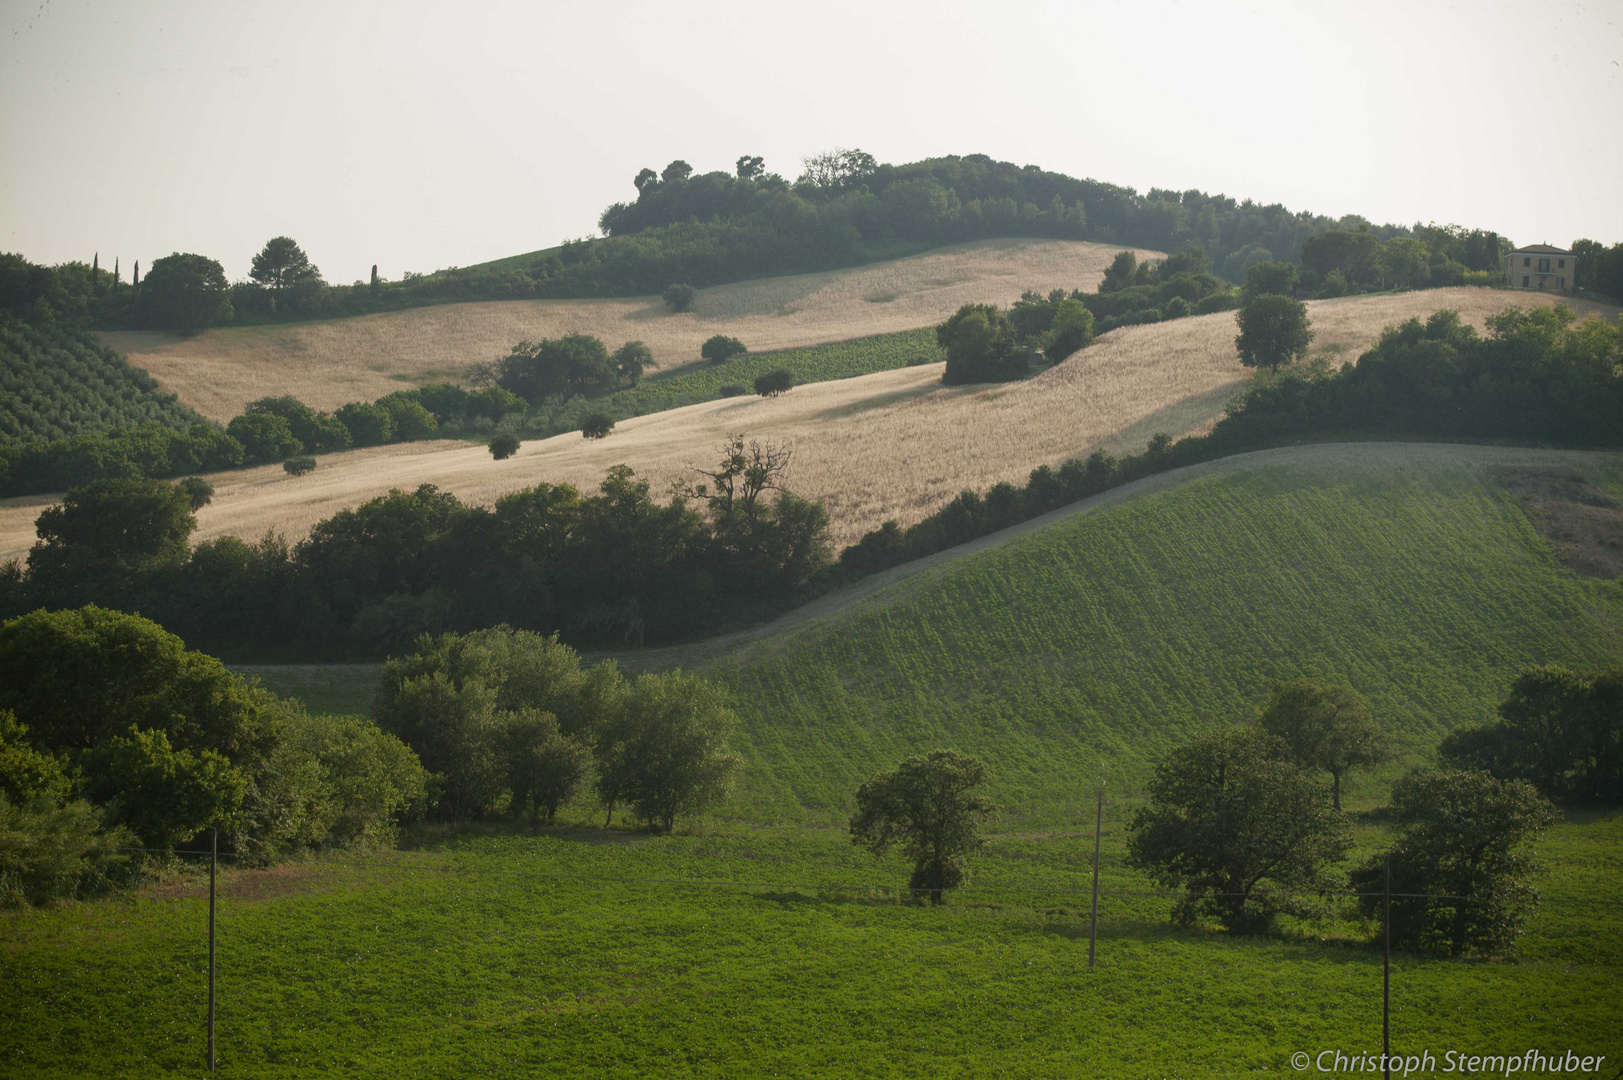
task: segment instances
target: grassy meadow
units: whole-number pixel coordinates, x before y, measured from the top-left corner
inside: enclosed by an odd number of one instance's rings
[[[1287,1072],[1293,1051],[1380,1049],[1381,963],[1366,926],[1344,919],[1297,927],[1287,939],[1239,939],[1167,923],[1168,903],[1122,865],[1121,817],[1113,803],[1105,840],[1097,968],[1086,968],[1090,836],[1000,836],[974,864],[973,883],[942,910],[897,902],[907,872],[898,859],[874,860],[831,830],[745,830],[657,839],[580,827],[538,836],[426,836],[411,850],[224,874],[218,922],[220,1076],[873,1077],[1229,1076]],[[7,951],[0,987],[11,1022],[0,1029],[0,1073],[35,1078],[201,1074],[206,1002],[206,888],[195,874],[114,901],[0,915]],[[1540,880],[1546,899],[1513,963],[1456,962],[1397,955],[1393,965],[1393,1049],[1517,1053],[1531,1046],[1618,1055],[1615,1000],[1623,963],[1623,908],[1593,903],[1623,869],[1623,819],[1614,813],[1560,824],[1543,847],[1553,869]]]
[[[1124,825],[1154,757],[1196,727],[1243,720],[1276,678],[1305,674],[1352,683],[1398,736],[1403,760],[1350,786],[1359,859],[1384,839],[1375,808],[1396,770],[1425,758],[1448,727],[1486,715],[1524,664],[1614,662],[1623,646],[1623,589],[1565,570],[1503,485],[1508,470],[1566,465],[1611,492],[1623,489],[1623,454],[1372,443],[1261,452],[1156,477],[945,557],[731,642],[649,653],[645,665],[700,667],[732,689],[745,773],[728,808],[662,839],[602,827],[597,807],[571,807],[564,827],[532,835],[500,829],[418,830],[397,851],[355,852],[224,876],[220,920],[221,1074],[247,1076],[1218,1076],[1289,1073],[1292,1052],[1379,1050],[1381,965],[1367,925],[1343,906],[1265,941],[1170,925],[1170,902],[1123,863]],[[0,1074],[36,1077],[177,1075],[201,1070],[206,960],[203,884],[194,871],[108,901],[0,914],[0,997],[12,1022],[0,1029]],[[1570,814],[1540,845],[1544,901],[1513,962],[1394,958],[1393,1049],[1406,1053],[1561,1051],[1622,1056],[1615,1005],[1623,969],[1623,911],[1613,888],[1623,865],[1623,814]],[[855,783],[906,754],[944,744],[987,758],[1003,812],[966,888],[940,910],[900,902],[908,867],[852,848],[841,829]],[[319,708],[362,708],[377,668],[241,668]],[[1108,781],[1098,968],[1085,968],[1093,786]]]

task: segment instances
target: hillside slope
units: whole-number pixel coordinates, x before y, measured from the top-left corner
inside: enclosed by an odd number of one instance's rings
[[[663,369],[696,361],[701,343],[718,332],[738,337],[754,350],[796,347],[931,325],[967,302],[1012,303],[1025,288],[1094,290],[1119,245],[1019,239],[983,241],[847,270],[765,279],[701,290],[691,311],[673,314],[658,296],[603,300],[530,300],[445,304],[391,313],[309,323],[215,329],[187,339],[159,332],[107,332],[102,337],[205,416],[224,422],[259,396],[291,393],[317,409],[331,409],[349,401],[374,399],[408,385],[457,377],[469,364],[503,357],[515,342],[578,332],[597,335],[613,348],[628,340],[644,340]],[[1160,254],[1137,250],[1140,259]]]
[[[908,754],[946,745],[986,757],[994,767],[998,797],[1015,822],[1073,821],[1100,778],[1120,791],[1141,782],[1155,757],[1194,729],[1244,719],[1261,703],[1272,680],[1308,676],[1348,682],[1368,697],[1377,716],[1395,733],[1407,763],[1427,757],[1444,731],[1488,714],[1520,668],[1534,663],[1606,664],[1623,657],[1623,588],[1615,581],[1584,579],[1563,568],[1504,485],[1519,470],[1568,465],[1615,495],[1623,495],[1623,454],[1371,443],[1315,446],[1244,455],[1152,479],[977,554],[948,560],[816,618],[802,618],[745,639],[704,667],[730,685],[745,728],[746,781],[729,812],[751,819],[838,819],[862,778]],[[645,661],[692,664],[703,654],[676,650]]]
[[[471,502],[489,504],[501,495],[541,481],[567,482],[591,491],[612,464],[628,463],[659,492],[711,460],[728,432],[793,444],[796,454],[789,485],[801,495],[825,500],[837,543],[847,544],[891,517],[906,525],[922,519],[966,488],[983,489],[1002,480],[1022,482],[1032,468],[1103,448],[1137,453],[1158,430],[1180,435],[1209,427],[1249,376],[1234,354],[1234,315],[1223,313],[1116,330],[1064,363],[1025,382],[977,387],[942,387],[939,363],[795,388],[778,399],[746,397],[712,401],[623,421],[608,439],[590,442],[573,433],[526,443],[515,457],[496,463],[482,447],[446,442],[402,444],[323,456],[314,474],[292,481],[278,465],[216,474],[214,502],[200,513],[197,540],[229,534],[256,539],[271,527],[295,541],[320,519],[390,490],[431,482]],[[1316,349],[1337,362],[1354,359],[1391,323],[1451,306],[1474,324],[1509,306],[1552,303],[1549,297],[1481,289],[1450,289],[1310,302]],[[0,501],[0,559],[27,550],[42,499]]]

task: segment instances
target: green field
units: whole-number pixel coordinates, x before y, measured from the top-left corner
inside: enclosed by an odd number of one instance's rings
[[[1444,730],[1487,715],[1522,666],[1547,662],[1597,666],[1623,654],[1623,588],[1565,570],[1502,485],[1503,469],[1564,463],[1610,491],[1623,486],[1623,455],[1364,443],[1271,451],[1204,465],[1118,490],[978,552],[892,576],[729,646],[664,650],[643,663],[699,665],[730,687],[742,719],[743,780],[726,810],[665,839],[599,829],[594,806],[572,808],[568,827],[534,836],[487,831],[417,833],[398,852],[353,853],[228,877],[221,914],[221,1054],[225,1075],[1206,1077],[1290,1073],[1292,1052],[1379,1050],[1381,968],[1369,926],[1346,914],[1263,941],[1171,926],[1168,901],[1123,865],[1123,824],[1154,758],[1195,728],[1245,719],[1273,679],[1305,674],[1353,683],[1398,737],[1403,761],[1352,786],[1351,808],[1379,806],[1397,769],[1427,758]],[[0,997],[12,1022],[0,1036],[0,1074],[141,1076],[195,1070],[202,1054],[204,913],[195,877],[110,901],[0,915]],[[1514,962],[1394,959],[1394,1050],[1511,1054],[1531,1048],[1623,1057],[1616,1005],[1623,980],[1623,814],[1572,814],[1541,843],[1543,903]],[[1004,813],[967,889],[940,911],[897,902],[907,867],[851,848],[840,828],[856,782],[907,753],[944,744],[988,758]],[[363,707],[376,667],[243,669],[325,708]],[[1087,971],[1085,935],[1093,785],[1109,782],[1099,968]],[[1354,862],[1383,841],[1378,820],[1360,815]]]
[[[156,423],[184,430],[203,418],[160,389],[155,380],[89,334],[48,324],[41,326],[10,319],[0,321],[0,442],[62,439],[76,435]]]
[[[1237,939],[1168,925],[1167,905],[1120,865],[1120,833],[1114,822],[1106,843],[1098,968],[1086,969],[1087,837],[1002,837],[976,865],[972,885],[943,910],[896,902],[906,871],[853,850],[836,832],[751,830],[657,839],[580,828],[539,837],[444,836],[414,851],[345,857],[225,877],[220,912],[219,1052],[223,1076],[874,1077],[1222,1076],[1288,1072],[1293,1051],[1380,1049],[1381,954],[1354,939],[1368,929],[1348,923],[1303,928],[1294,940]],[[8,953],[0,978],[9,1023],[0,1027],[0,1074],[19,1077],[150,1076],[199,1073],[204,1051],[206,906],[196,877],[126,899],[0,916]],[[1623,864],[1623,817],[1615,814],[1558,826],[1544,852],[1559,868],[1542,882],[1547,899],[1514,964],[1395,958],[1393,981],[1393,1049],[1511,1053],[1531,1047],[1619,1055],[1615,1002],[1623,969],[1623,908],[1570,902],[1610,897]]]
[[[622,391],[617,397],[636,398],[640,395],[710,398],[719,396],[722,386],[737,385],[752,387],[754,378],[780,368],[792,372],[797,385],[834,380],[944,360],[945,355],[936,341],[933,326],[816,346],[742,355],[719,365],[692,366],[648,378],[633,390]]]

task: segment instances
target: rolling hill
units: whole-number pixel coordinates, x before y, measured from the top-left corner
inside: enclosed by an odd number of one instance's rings
[[[1245,719],[1261,704],[1270,681],[1305,676],[1351,683],[1397,736],[1405,765],[1426,759],[1446,730],[1487,716],[1519,670],[1531,664],[1607,665],[1623,660],[1623,581],[1586,578],[1566,568],[1510,490],[1520,477],[1557,467],[1623,500],[1623,452],[1586,452],[1358,442],[1249,453],[1149,479],[896,572],[734,638],[627,658],[639,666],[700,668],[730,684],[744,724],[747,783],[730,812],[754,820],[839,820],[857,783],[886,763],[945,744],[991,761],[1006,814],[1030,824],[1078,819],[1097,781],[1132,790],[1161,752],[1198,728]]]
[[[515,457],[495,463],[483,447],[445,441],[402,444],[323,456],[314,474],[292,481],[277,465],[213,475],[215,501],[200,513],[197,540],[229,534],[255,539],[272,527],[293,541],[324,517],[393,489],[433,483],[469,501],[489,504],[502,494],[546,480],[594,489],[610,465],[626,462],[659,491],[711,459],[728,432],[793,444],[796,456],[789,483],[797,493],[826,501],[837,544],[849,543],[890,517],[911,525],[966,488],[982,489],[1000,481],[1022,481],[1031,468],[1104,448],[1136,452],[1158,430],[1178,435],[1206,429],[1250,376],[1233,353],[1234,316],[1222,313],[1118,329],[1062,364],[1024,382],[976,387],[942,387],[938,363],[800,387],[776,399],[746,397],[712,401],[623,421],[608,439],[587,442],[574,433],[526,443]],[[1310,302],[1317,352],[1335,363],[1353,359],[1391,323],[1451,306],[1476,325],[1506,306],[1553,302],[1546,297],[1479,289],[1449,289]],[[27,551],[42,498],[0,502],[0,558]]]
[[[329,410],[349,401],[372,400],[408,385],[458,378],[470,364],[503,357],[515,342],[578,332],[597,335],[613,348],[628,340],[643,340],[665,370],[697,361],[701,342],[718,333],[736,336],[757,351],[809,345],[916,328],[939,322],[965,302],[1013,302],[1025,288],[1094,290],[1119,246],[1069,241],[994,240],[934,250],[917,256],[852,269],[757,280],[701,290],[691,311],[673,314],[658,296],[595,300],[522,300],[447,304],[331,321],[217,329],[189,338],[149,331],[106,332],[101,337],[202,414],[224,423],[257,397],[291,393],[316,409]],[[1138,257],[1159,257],[1159,253],[1137,250]]]

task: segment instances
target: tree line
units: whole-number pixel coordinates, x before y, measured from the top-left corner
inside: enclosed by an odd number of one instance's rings
[[[730,171],[696,172],[683,160],[637,174],[634,201],[609,205],[599,219],[602,235],[486,265],[385,279],[377,274],[349,285],[330,284],[292,238],[274,237],[253,259],[248,280],[231,283],[218,261],[197,253],[176,253],[153,261],[144,279],[100,268],[99,258],[42,268],[16,255],[0,255],[0,309],[109,327],[148,327],[191,332],[222,324],[341,317],[458,301],[658,294],[673,282],[691,287],[854,265],[938,245],[990,237],[1081,239],[1173,251],[1197,244],[1210,254],[1215,274],[1236,284],[1254,262],[1305,262],[1310,237],[1339,233],[1305,273],[1311,290],[1357,290],[1375,282],[1399,283],[1367,249],[1400,237],[1420,246],[1392,249],[1389,268],[1411,278],[1453,284],[1493,270],[1507,241],[1490,232],[1450,226],[1377,226],[1353,214],[1337,219],[1201,192],[1152,188],[1147,192],[974,155],[941,157],[902,165],[883,164],[860,150],[841,150],[808,157],[792,183],[746,154]]]
[[[590,645],[643,645],[756,619],[800,602],[829,559],[826,511],[784,488],[791,452],[735,436],[723,447],[721,459],[661,503],[625,465],[611,468],[596,493],[585,495],[569,485],[541,484],[504,496],[491,508],[470,506],[430,485],[390,493],[317,523],[307,538],[291,546],[271,534],[254,544],[229,536],[190,546],[196,521],[191,490],[159,480],[102,480],[70,491],[62,503],[41,513],[26,568],[11,562],[0,575],[0,614],[94,603],[144,613],[214,652],[303,655],[374,654],[396,650],[425,632],[472,629],[504,623]]]
[[[1199,733],[1161,759],[1129,824],[1127,861],[1175,896],[1173,920],[1251,934],[1270,933],[1281,917],[1380,919],[1389,893],[1391,940],[1397,947],[1447,955],[1506,955],[1538,906],[1532,879],[1540,868],[1529,847],[1556,818],[1556,805],[1623,806],[1623,668],[1584,673],[1555,666],[1523,670],[1499,710],[1499,722],[1462,728],[1444,738],[1437,765],[1414,768],[1394,783],[1388,805],[1372,815],[1394,827],[1391,843],[1348,866],[1352,824],[1340,801],[1347,773],[1381,764],[1392,757],[1391,739],[1353,688],[1303,679],[1276,684],[1252,721]],[[857,790],[850,839],[879,855],[898,845],[915,865],[907,889],[937,905],[968,879],[968,858],[986,843],[980,832],[996,810],[984,789],[991,777],[985,763],[950,750],[936,750],[874,775]]]

